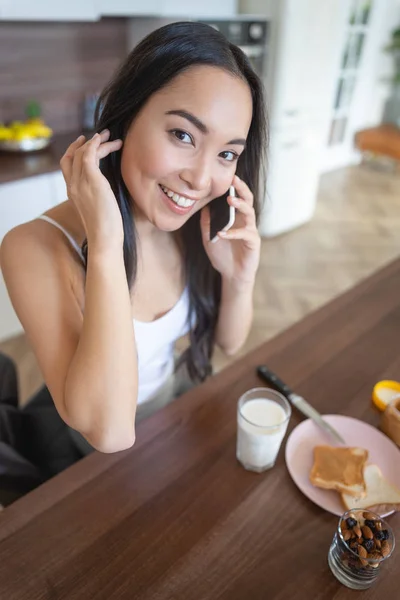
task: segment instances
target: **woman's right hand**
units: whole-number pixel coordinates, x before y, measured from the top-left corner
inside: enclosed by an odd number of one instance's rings
[[[96,133],[90,140],[86,141],[83,135],[79,137],[70,145],[60,161],[61,167],[67,188],[68,198],[74,205],[82,221],[90,248],[104,249],[112,245],[118,245],[122,247],[124,235],[122,217],[114,194],[108,181],[99,169],[99,161],[111,153],[121,149],[123,142],[119,139],[108,142],[110,134],[109,130],[105,130],[100,134]]]

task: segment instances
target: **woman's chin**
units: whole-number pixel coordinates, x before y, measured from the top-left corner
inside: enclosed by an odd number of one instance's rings
[[[169,219],[158,219],[152,224],[161,231],[168,232],[173,232],[179,230],[182,226],[187,221],[189,217],[179,219],[179,223],[176,219],[173,222]]]

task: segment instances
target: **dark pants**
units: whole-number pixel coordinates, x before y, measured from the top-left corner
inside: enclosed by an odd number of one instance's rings
[[[24,436],[24,446],[23,450],[26,457],[38,467],[46,479],[57,474],[81,459],[83,455],[76,446],[70,434],[68,427],[59,415],[47,387],[43,387],[38,392],[20,411],[23,424]]]
[[[16,383],[15,367],[10,359],[0,354],[0,504],[5,506],[78,461],[93,450],[89,443],[77,432],[68,427],[59,415],[47,387],[42,387],[22,409],[18,405],[18,391]],[[136,422],[146,418],[194,385],[187,376],[186,368],[182,367],[177,370],[152,398],[137,409]],[[2,387],[1,382],[8,384]]]
[[[6,506],[50,478],[81,459],[83,455],[77,448],[69,434],[69,429],[58,414],[53,401],[47,388],[43,387],[25,407],[19,408],[17,396],[0,399],[0,505]]]

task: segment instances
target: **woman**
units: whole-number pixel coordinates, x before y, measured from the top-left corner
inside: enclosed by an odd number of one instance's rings
[[[174,376],[173,342],[190,331],[190,344],[179,365],[184,366],[192,381],[203,381],[211,372],[210,361],[216,343],[229,355],[234,354],[247,338],[252,317],[253,286],[259,261],[260,240],[255,223],[259,214],[259,176],[266,145],[263,88],[242,51],[205,23],[172,23],[152,33],[133,50],[101,96],[96,116],[96,134],[88,141],[82,135],[68,148],[61,161],[69,199],[41,217],[8,232],[1,249],[2,268],[12,302],[32,345],[48,388],[28,405],[33,430],[47,409],[44,429],[50,437],[46,442],[47,454],[42,464],[64,451],[60,444],[62,426],[70,433],[81,454],[95,448],[102,452],[116,452],[130,447],[135,442],[135,421],[173,400],[179,391]],[[226,201],[237,209],[234,229],[220,233],[218,243],[210,243],[210,202]],[[51,435],[45,428],[57,413],[61,417]],[[42,428],[32,444],[36,449],[44,434]],[[225,196],[232,184],[238,197]],[[59,466],[49,468],[49,473],[59,470]]]

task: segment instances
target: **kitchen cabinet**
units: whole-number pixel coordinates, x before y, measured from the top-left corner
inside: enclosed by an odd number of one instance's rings
[[[54,205],[49,175],[42,175],[33,177],[10,183],[0,185],[0,244],[6,232],[14,227],[25,222],[29,221],[50,208]]]
[[[52,173],[47,176],[49,181],[50,187],[52,206],[59,204],[67,200],[67,193],[65,181],[61,171],[57,171]]]
[[[96,5],[96,0],[68,0],[68,2],[57,2],[53,0],[0,0],[0,20],[56,21],[68,20],[69,21],[93,21],[98,19],[99,15]]]
[[[217,2],[214,0],[204,0],[201,2],[189,2],[186,0],[148,0],[145,2],[142,0],[96,0],[96,6],[101,16],[155,16],[160,18],[171,17],[184,18],[217,17],[230,17],[236,15],[237,11],[237,0],[220,0]]]
[[[185,0],[164,0],[161,15],[164,16],[196,18],[204,17],[227,18],[231,17],[237,14],[237,0],[221,0],[217,1],[213,0],[203,0],[200,2],[194,2],[190,3]]]
[[[163,6],[164,0],[96,0],[96,8],[101,16],[160,16]]]
[[[313,127],[309,126],[306,130],[301,129],[292,131],[271,132],[267,186],[263,210],[260,221],[260,234],[267,237],[277,235],[303,224],[311,219],[315,208],[315,201],[319,180],[319,173],[318,164],[327,129],[316,122]]]
[[[276,59],[274,66],[274,82],[271,101],[271,117],[274,122],[273,126],[280,128],[303,124],[314,118],[328,119],[330,113],[334,87],[334,75],[339,58],[338,46],[346,14],[347,0],[328,0],[322,3],[318,0],[285,0],[282,7],[280,3],[280,28],[277,42]]]
[[[10,183],[0,185],[0,244],[8,231],[16,226],[35,218],[52,207],[66,199],[65,184],[60,171],[52,174],[41,175]],[[0,341],[21,333],[23,329],[12,307],[2,275],[0,270]]]
[[[269,236],[280,234],[308,221],[313,215],[317,197],[318,182],[321,171],[322,159],[328,138],[329,124],[337,67],[340,57],[340,43],[350,0],[261,0],[240,0],[240,10],[261,15],[271,20],[271,36],[268,52],[266,79],[271,143],[267,193],[265,203],[267,207],[260,220],[260,231],[262,235]]]

